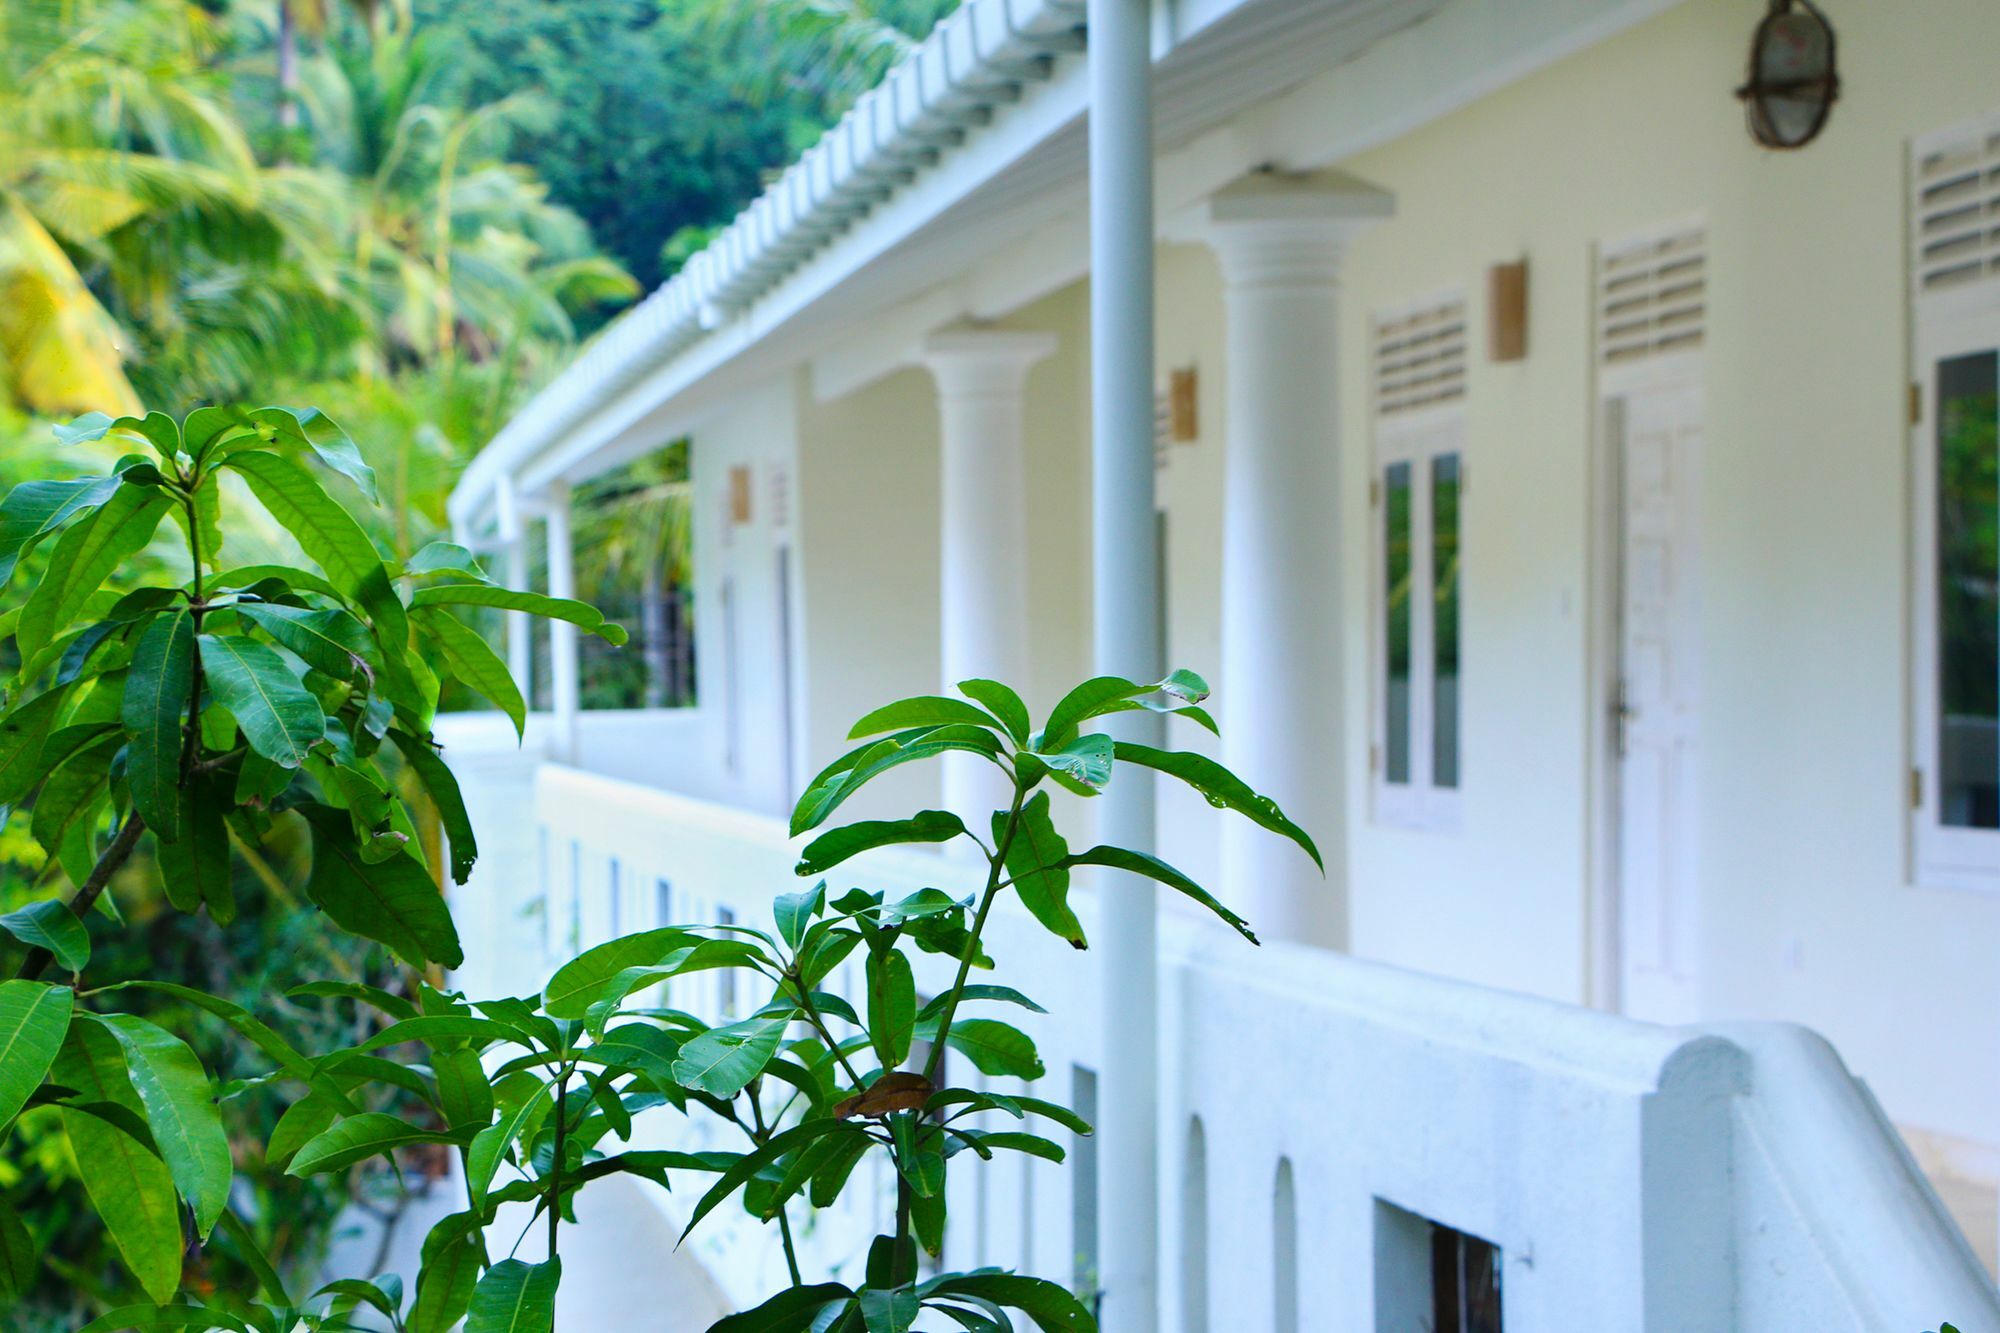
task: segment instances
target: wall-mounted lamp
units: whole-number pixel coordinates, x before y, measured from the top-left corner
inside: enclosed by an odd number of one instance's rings
[[[1770,0],[1768,12],[1755,31],[1750,55],[1748,81],[1735,93],[1746,105],[1750,133],[1761,146],[1781,150],[1799,149],[1814,140],[1824,127],[1840,91],[1835,34],[1827,18],[1812,0]]]

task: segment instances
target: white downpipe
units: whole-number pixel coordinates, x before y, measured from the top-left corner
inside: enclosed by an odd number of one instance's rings
[[[1149,0],[1090,0],[1088,11],[1093,475],[1094,664],[1098,673],[1156,679],[1159,671],[1158,550],[1154,495],[1154,221]],[[1158,1328],[1158,1092],[1159,1062],[1156,903],[1151,883],[1122,873],[1100,876],[1102,1066],[1099,1072],[1099,1259],[1104,1333],[1153,1333]],[[1098,838],[1107,843],[1150,851],[1155,841],[1155,790],[1144,774],[1129,772],[1114,782],[1099,808]],[[1138,711],[1117,715],[1107,729],[1122,739],[1158,745],[1163,731],[1157,714]]]
[[[560,619],[549,621],[551,690],[554,725],[555,757],[561,762],[575,764],[578,756],[578,718],[580,706],[577,627]],[[548,489],[545,519],[547,536],[549,596],[561,598],[575,598],[575,578],[570,487],[565,483],[554,483]]]

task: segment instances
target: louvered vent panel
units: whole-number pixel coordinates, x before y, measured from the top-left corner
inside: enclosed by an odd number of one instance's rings
[[[1397,314],[1378,317],[1375,324],[1375,399],[1378,416],[1394,416],[1462,399],[1465,393],[1466,359],[1466,322],[1464,300],[1456,296],[1415,306]]]
[[[1991,118],[1932,140],[1912,153],[1912,248],[1916,292],[1935,292],[2000,276],[2000,118]]]
[[[1657,354],[1699,347],[1706,336],[1706,232],[1702,227],[1689,227],[1607,247],[1600,252],[1597,296],[1600,358],[1607,365],[1627,364]]]

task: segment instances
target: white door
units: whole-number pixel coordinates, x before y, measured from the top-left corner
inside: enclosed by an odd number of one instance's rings
[[[1703,403],[1700,388],[1685,382],[1638,389],[1610,400],[1609,420],[1620,468],[1619,681],[1612,728],[1619,777],[1618,888],[1623,1009],[1634,1017],[1664,1022],[1692,1021],[1698,1014],[1697,933],[1699,854],[1697,819],[1699,654],[1698,609],[1699,466],[1703,429]]]

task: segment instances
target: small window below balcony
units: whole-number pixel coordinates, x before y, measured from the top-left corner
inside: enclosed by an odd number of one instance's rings
[[[1382,1333],[1502,1333],[1502,1250],[1494,1243],[1379,1200],[1376,1204],[1375,1253],[1375,1331]]]

